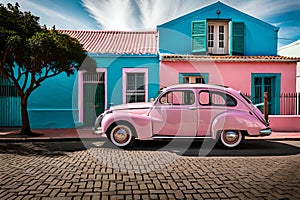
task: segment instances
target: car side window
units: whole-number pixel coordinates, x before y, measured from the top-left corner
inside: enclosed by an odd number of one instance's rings
[[[222,106],[236,106],[237,104],[237,103],[236,99],[229,95],[225,93],[217,91],[210,91],[206,90],[204,91],[200,91],[199,96],[199,102],[201,105],[205,105]]]
[[[160,98],[160,102],[161,104],[174,105],[190,105],[194,104],[195,100],[195,96],[193,91],[170,91],[165,94]]]

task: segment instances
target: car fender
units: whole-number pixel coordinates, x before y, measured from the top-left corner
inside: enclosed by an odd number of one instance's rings
[[[236,111],[231,110],[233,111],[227,111],[220,114],[214,119],[211,126],[212,135],[213,139],[217,137],[217,132],[221,130],[243,130],[247,131],[248,135],[252,136],[259,135],[259,131],[267,127],[258,119],[255,116],[249,112],[243,111]]]
[[[104,116],[104,117],[101,124],[102,130],[106,133],[111,125],[114,123],[121,122],[125,122],[130,124],[135,129],[136,137],[139,139],[151,138],[152,134],[152,130],[151,121],[149,117],[150,116],[137,114],[126,111],[115,111]]]

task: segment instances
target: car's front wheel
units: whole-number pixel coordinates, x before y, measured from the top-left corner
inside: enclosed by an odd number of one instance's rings
[[[229,148],[235,148],[239,146],[243,141],[244,140],[244,136],[241,131],[237,130],[224,130],[220,132],[219,143],[222,147]]]
[[[135,139],[134,136],[133,128],[129,125],[124,123],[116,123],[118,124],[114,124],[107,134],[111,142],[118,147],[123,148],[127,148],[133,145],[134,139]]]

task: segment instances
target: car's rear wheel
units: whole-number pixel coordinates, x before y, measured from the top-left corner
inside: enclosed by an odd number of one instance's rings
[[[235,148],[239,146],[243,141],[244,140],[244,136],[241,131],[237,130],[224,130],[220,132],[219,143],[222,147],[227,148]]]
[[[129,125],[124,123],[116,123],[118,124],[114,124],[108,133],[108,136],[111,142],[118,147],[123,148],[127,148],[133,145],[134,139],[135,139],[134,136],[133,128]]]

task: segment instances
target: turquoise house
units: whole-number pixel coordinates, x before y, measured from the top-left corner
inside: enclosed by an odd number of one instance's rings
[[[118,31],[72,31],[62,30],[61,32],[69,35],[77,39],[83,44],[88,56],[81,66],[79,71],[75,75],[68,77],[64,74],[48,79],[36,90],[32,94],[29,99],[28,106],[29,115],[32,128],[69,128],[79,126],[89,126],[93,125],[95,118],[110,106],[130,102],[142,102],[147,101],[156,96],[159,86],[159,67],[157,43],[158,43],[158,33],[155,31],[138,31],[134,32]],[[20,108],[16,94],[12,92],[8,94],[2,92],[0,100],[1,104],[0,115],[0,126],[21,126]],[[12,86],[0,78],[0,86],[8,91]],[[5,109],[8,104],[13,106],[13,108]]]
[[[217,2],[208,6],[187,14],[158,26],[157,28],[159,33],[159,49],[160,53],[187,54],[214,55],[243,55],[247,56],[258,55],[262,56],[266,55],[270,56],[277,55],[277,38],[279,28],[269,24],[235,9],[220,2]]]

